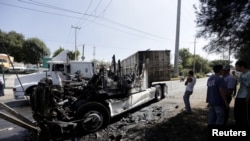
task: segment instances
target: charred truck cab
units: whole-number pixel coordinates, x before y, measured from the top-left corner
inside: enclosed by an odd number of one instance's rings
[[[145,59],[142,66],[141,73],[138,72],[138,64],[133,67],[134,72],[124,73],[120,60],[116,63],[115,56],[113,56],[111,66],[110,68],[102,67],[97,74],[94,74],[92,78],[85,84],[80,78],[62,81],[63,89],[58,89],[53,86],[52,78],[48,77],[41,79],[30,99],[34,119],[41,130],[40,137],[44,139],[52,139],[59,140],[68,137],[73,137],[77,135],[83,135],[97,131],[108,126],[111,118],[150,101],[153,100],[158,101],[164,98],[167,94],[167,84],[163,82],[156,82],[153,84],[149,84],[148,71],[149,68],[148,63],[148,58]]]
[[[68,55],[66,54],[70,51],[66,50],[65,50],[48,62],[49,67],[48,70],[40,71],[36,73],[28,74],[15,79],[14,82],[13,90],[14,98],[17,99],[23,99],[28,96],[28,99],[31,94],[33,94],[34,90],[37,86],[39,81],[47,75],[50,76],[54,86],[56,86],[61,87],[63,82],[63,81],[72,79],[75,77],[79,77],[75,75],[81,75],[84,80],[88,80],[91,79],[95,72],[95,66],[93,62],[77,61],[73,61],[68,59]]]

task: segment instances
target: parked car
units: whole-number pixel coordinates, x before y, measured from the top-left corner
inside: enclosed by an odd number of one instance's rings
[[[205,75],[208,77],[209,77],[215,74],[212,72],[210,72]]]
[[[14,68],[11,66],[8,71],[10,73],[24,73],[26,68],[23,64],[13,64]]]
[[[39,71],[38,67],[36,66],[38,65],[34,65],[30,64],[28,66],[27,64],[24,72],[24,73],[28,73],[26,74],[30,73],[34,73]]]

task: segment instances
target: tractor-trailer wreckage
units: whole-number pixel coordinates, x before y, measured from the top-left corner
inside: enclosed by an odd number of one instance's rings
[[[53,84],[52,78],[48,75],[39,81],[29,99],[35,123],[15,111],[3,103],[0,104],[0,107],[11,113],[14,117],[0,111],[0,117],[8,121],[18,125],[34,133],[35,140],[62,140],[68,138],[72,138],[89,134],[95,132],[108,126],[110,122],[111,118],[153,100],[158,101],[166,97],[168,91],[168,87],[166,83],[162,81],[156,82],[152,82],[149,76],[153,66],[158,66],[159,74],[152,73],[155,78],[158,74],[161,80],[162,78],[162,71],[169,72],[169,55],[170,51],[166,50],[162,51],[140,51],[126,59],[122,63],[119,59],[116,63],[115,55],[112,58],[112,62],[110,68],[101,67],[98,73],[94,74],[90,80],[82,79],[81,75],[78,73],[74,77],[67,80],[62,80],[62,85],[60,86]],[[168,75],[165,81],[170,80],[170,75]],[[162,59],[160,54],[164,54]],[[134,63],[134,68],[130,65]],[[121,66],[125,64],[128,66]]]

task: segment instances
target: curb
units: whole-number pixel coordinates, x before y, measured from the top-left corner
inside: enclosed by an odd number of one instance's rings
[[[16,101],[11,101],[3,103],[10,107],[12,108],[21,107],[30,106],[30,102],[29,104],[28,100],[20,100]]]

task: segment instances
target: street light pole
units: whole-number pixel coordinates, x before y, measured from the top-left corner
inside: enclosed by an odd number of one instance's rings
[[[70,26],[75,29],[75,61],[76,59],[77,54],[76,56],[77,47],[77,31],[76,33],[77,29],[80,30],[80,27],[74,26]]]

